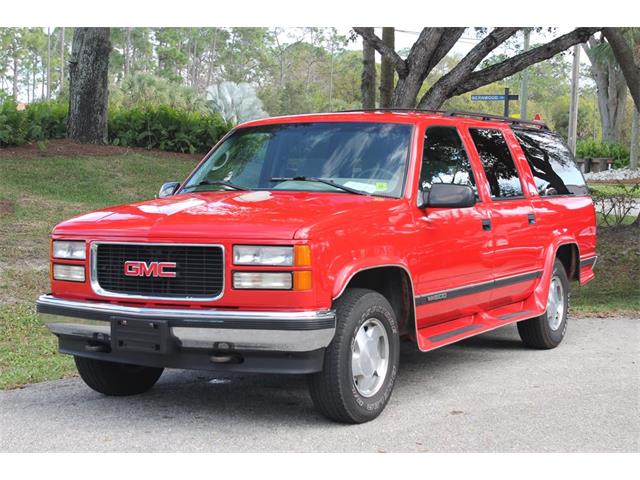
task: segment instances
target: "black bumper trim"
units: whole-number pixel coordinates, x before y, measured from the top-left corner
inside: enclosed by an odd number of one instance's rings
[[[596,262],[598,257],[596,256],[592,256],[594,257],[587,258],[580,261],[580,268],[583,268],[587,266],[594,265]]]
[[[112,362],[163,368],[188,369],[218,372],[223,373],[258,373],[281,374],[307,374],[322,371],[325,348],[307,352],[279,352],[219,350],[204,351],[200,349],[175,349],[163,354],[113,350],[109,351],[100,351],[96,349],[87,350],[87,339],[79,336],[59,336],[59,349],[61,353],[82,357]],[[239,359],[240,363],[213,363],[210,356],[216,353],[232,354]]]

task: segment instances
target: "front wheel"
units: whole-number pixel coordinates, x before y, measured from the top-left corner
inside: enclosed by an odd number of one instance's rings
[[[75,356],[76,367],[83,381],[92,389],[103,394],[113,396],[123,396],[143,393],[152,388],[163,372],[163,368],[150,367],[118,363]]]
[[[337,318],[336,333],[332,342],[326,350],[323,371],[309,376],[310,394],[317,409],[331,420],[347,423],[363,423],[374,419],[381,413],[390,398],[398,371],[399,357],[399,347],[398,324],[391,306],[384,296],[374,291],[366,289],[354,288],[346,291],[335,303]]]
[[[562,341],[565,335],[567,327],[567,318],[569,303],[569,284],[566,272],[562,263],[556,259],[550,282],[546,311],[542,316],[520,322],[517,325],[519,334],[524,344],[530,348],[543,349],[551,349],[557,347]]]

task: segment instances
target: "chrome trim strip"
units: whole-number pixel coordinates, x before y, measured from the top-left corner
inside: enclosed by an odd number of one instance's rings
[[[330,310],[280,311],[255,311],[192,309],[158,308],[135,307],[105,303],[67,300],[50,295],[42,295],[38,298],[37,305],[61,307],[81,312],[94,312],[117,316],[130,316],[148,318],[154,318],[161,317],[169,320],[222,322],[228,320],[267,321],[272,320],[329,320],[335,318],[335,312]]]
[[[106,297],[144,299],[150,299],[176,301],[185,301],[189,302],[196,301],[216,301],[223,297],[225,291],[226,277],[226,254],[224,245],[220,244],[184,243],[160,242],[129,242],[107,241],[91,241],[90,246],[90,282],[92,290],[98,295]],[[111,292],[102,288],[99,284],[97,277],[97,269],[96,258],[98,246],[104,244],[158,246],[183,246],[216,247],[221,249],[222,253],[222,286],[220,294],[214,297],[191,297],[187,296],[179,297],[161,297],[130,294]]]

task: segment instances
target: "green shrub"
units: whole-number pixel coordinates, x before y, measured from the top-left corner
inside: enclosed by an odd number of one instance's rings
[[[16,104],[11,97],[0,96],[0,146],[20,145],[25,143],[26,129],[26,115],[16,110]]]
[[[223,136],[231,127],[216,114],[206,114],[181,110],[162,105],[162,106],[148,105],[125,109],[112,109],[109,113],[109,140],[113,145],[132,146],[171,151],[195,153],[196,152],[205,152]]]
[[[203,153],[207,151],[232,127],[217,114],[203,113],[174,108],[164,105],[142,105],[128,108],[110,108],[108,122],[109,142],[115,145],[131,146],[180,152]],[[0,146],[15,146],[31,143],[41,144],[51,139],[65,138],[68,113],[68,106],[66,102],[54,101],[33,102],[23,111],[16,111],[16,104],[11,97],[0,96]]]
[[[0,146],[15,146],[27,143],[43,142],[50,139],[61,138],[65,136],[68,105],[55,101],[49,101],[35,102],[27,106],[24,111],[16,111],[16,103],[9,97],[0,99]]]
[[[629,150],[627,146],[621,144],[611,143],[605,143],[588,139],[590,140],[581,140],[577,142],[576,149],[576,157],[581,158],[610,158],[614,160],[614,167],[619,168],[629,165]]]
[[[35,102],[27,106],[24,112],[27,118],[27,142],[36,142],[54,139],[64,138],[66,134],[66,130],[68,113],[68,104],[53,100],[49,101]]]

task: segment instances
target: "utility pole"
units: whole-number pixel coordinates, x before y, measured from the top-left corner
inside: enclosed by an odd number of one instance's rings
[[[577,135],[578,103],[578,98],[580,54],[580,45],[575,45],[573,49],[574,58],[573,59],[571,91],[571,99],[569,116],[568,141],[569,147],[574,155],[576,151]]]
[[[504,89],[504,107],[503,116],[505,117],[509,117],[510,113],[509,105],[510,95],[510,90],[508,87]]]
[[[520,117],[523,121],[527,119],[527,111],[528,89],[528,67],[522,71],[522,77],[520,97]],[[529,51],[530,41],[530,36],[531,28],[524,28],[524,45],[523,52]]]

